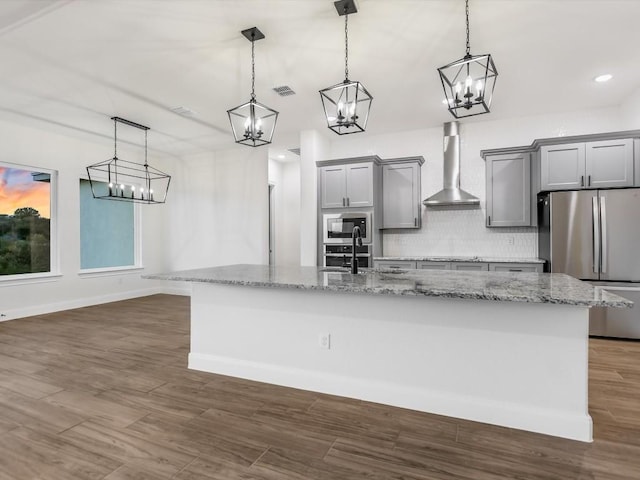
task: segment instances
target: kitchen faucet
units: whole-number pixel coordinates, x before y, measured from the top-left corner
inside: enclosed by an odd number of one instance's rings
[[[352,251],[351,270],[351,274],[358,274],[358,263],[356,255],[357,246],[362,246],[363,242],[362,241],[362,237],[360,228],[358,226],[354,226],[352,233]]]

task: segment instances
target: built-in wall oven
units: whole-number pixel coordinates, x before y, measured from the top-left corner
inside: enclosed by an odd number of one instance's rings
[[[359,227],[363,245],[355,247],[359,267],[366,268],[372,267],[372,254],[373,250],[372,239],[372,216],[370,212],[344,212],[340,213],[327,213],[322,215],[323,241],[323,266],[347,267],[351,266],[353,247],[352,233],[355,227]]]
[[[343,213],[323,214],[323,244],[352,244],[352,233],[355,226],[359,227],[363,244],[370,244],[372,241],[372,231],[371,214],[366,212],[347,212]]]
[[[352,255],[352,245],[335,245],[324,244],[324,266],[347,267],[351,267]],[[367,268],[372,267],[371,248],[371,244],[364,244],[361,246],[356,246],[356,255],[358,262],[358,266],[362,268]]]

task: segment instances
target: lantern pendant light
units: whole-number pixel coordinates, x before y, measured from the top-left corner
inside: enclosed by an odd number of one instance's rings
[[[466,28],[466,53],[464,57],[438,69],[445,94],[447,107],[455,118],[467,117],[481,114],[489,113],[495,84],[498,74],[490,54],[486,54],[474,56],[470,54],[469,27],[469,0],[465,0]]]
[[[255,89],[255,55],[254,42],[261,39],[265,38],[264,34],[256,27],[241,31],[242,35],[246,37],[251,43],[251,49],[252,89],[250,101],[227,111],[236,143],[254,147],[265,145],[271,143],[273,134],[278,116],[278,112],[260,103],[256,100]]]
[[[147,159],[147,134],[149,127],[118,117],[110,117],[114,122],[114,158],[95,164],[91,165],[86,168],[93,196],[98,199],[113,200],[147,204],[156,204],[165,203],[171,177],[167,174],[149,165]],[[117,123],[144,130],[144,164],[123,160],[117,156]]]
[[[365,131],[372,101],[372,97],[366,89],[360,82],[348,80],[348,18],[349,14],[358,12],[354,0],[341,0],[334,2],[338,14],[345,17],[345,81],[319,91],[322,100],[325,115],[329,129],[340,135],[361,132]]]

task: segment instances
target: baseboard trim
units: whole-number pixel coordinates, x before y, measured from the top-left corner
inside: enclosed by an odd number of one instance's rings
[[[440,391],[431,391],[410,386],[379,381],[348,377],[333,373],[312,371],[198,353],[190,353],[188,363],[190,369],[242,378],[250,380],[379,403],[398,407],[498,425],[587,442],[592,442],[592,418],[588,415],[579,415],[572,413],[517,406],[485,399],[473,398]]]
[[[31,306],[9,310],[2,312],[4,316],[0,317],[0,321],[6,321],[67,310],[125,300],[157,294],[165,294],[185,296],[190,296],[192,291],[188,288],[158,286],[154,287],[91,297],[74,299],[65,301]]]

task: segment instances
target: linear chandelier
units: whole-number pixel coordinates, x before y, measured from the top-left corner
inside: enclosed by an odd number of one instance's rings
[[[467,117],[486,113],[490,113],[490,108],[495,84],[498,74],[490,54],[486,54],[474,56],[470,54],[469,0],[465,0],[466,26],[466,53],[464,57],[438,69],[445,95],[448,109],[455,118]]]
[[[255,89],[255,52],[254,45],[255,41],[265,38],[265,36],[256,26],[241,32],[251,43],[252,92],[249,102],[245,103],[227,111],[236,143],[254,147],[265,145],[271,143],[278,115],[278,112],[260,103],[256,100]]]
[[[319,91],[323,105],[325,115],[329,129],[340,135],[354,133],[364,132],[368,121],[371,104],[373,98],[360,82],[349,80],[348,61],[348,15],[357,12],[357,8],[353,0],[341,0],[333,2],[339,15],[345,17],[345,81]]]
[[[171,177],[167,174],[149,165],[147,159],[147,134],[149,127],[118,117],[110,117],[114,122],[114,155],[111,159],[86,167],[93,196],[98,199],[125,201],[148,204],[156,204],[165,203]],[[117,127],[118,123],[144,130],[144,164],[128,161],[118,158],[117,153]]]

